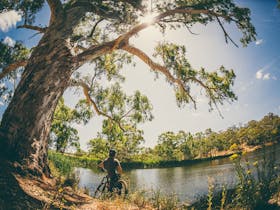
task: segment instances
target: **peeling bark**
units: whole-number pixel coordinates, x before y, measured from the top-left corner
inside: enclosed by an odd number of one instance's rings
[[[74,60],[65,40],[59,38],[58,33],[53,37],[53,33],[48,33],[42,39],[32,54],[26,67],[21,80],[9,105],[3,116],[0,129],[1,148],[0,149],[2,158],[19,163],[21,169],[27,170],[35,175],[40,175],[44,174],[48,177],[50,174],[47,162],[47,152],[48,140],[53,114],[59,99],[69,84],[71,74],[75,66]]]

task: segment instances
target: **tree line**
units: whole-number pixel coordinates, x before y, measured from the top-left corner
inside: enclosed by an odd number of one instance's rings
[[[192,135],[190,132],[180,131],[177,133],[170,131],[163,133],[158,137],[158,144],[152,149],[145,150],[143,157],[147,157],[148,153],[160,160],[186,160],[191,159],[211,157],[219,155],[228,154],[225,152],[236,152],[240,151],[247,146],[261,146],[270,143],[277,143],[280,139],[280,117],[272,113],[269,113],[258,121],[252,120],[241,126],[233,126],[223,131],[215,132],[209,128],[202,132],[198,132]]]
[[[158,161],[179,160],[187,160],[211,157],[230,153],[240,151],[247,146],[260,146],[265,144],[278,142],[280,138],[280,117],[270,112],[259,121],[253,120],[239,126],[234,125],[223,131],[216,132],[209,128],[202,132],[192,133],[182,130],[178,132],[168,131],[161,133],[158,137],[156,146],[152,148],[147,148],[142,146],[144,142],[143,131],[137,128],[137,121],[132,124],[127,124],[124,131],[115,123],[107,119],[103,121],[102,131],[98,133],[96,137],[88,141],[88,152],[81,151],[79,142],[78,131],[73,127],[73,123],[88,122],[92,114],[89,109],[86,109],[86,101],[81,101],[76,109],[72,109],[65,105],[62,99],[55,113],[55,117],[52,126],[52,130],[50,138],[50,147],[58,152],[64,153],[69,148],[75,148],[77,155],[87,155],[98,159],[102,159],[106,157],[110,148],[115,148],[118,152],[118,156],[121,160],[126,162],[133,161],[143,161],[154,160]]]

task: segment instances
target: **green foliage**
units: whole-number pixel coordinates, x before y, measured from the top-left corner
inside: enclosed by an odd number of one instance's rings
[[[89,153],[93,155],[97,158],[101,160],[106,158],[108,155],[110,147],[107,140],[100,138],[94,138],[96,139],[91,139],[88,144],[89,149]]]
[[[177,134],[172,133],[174,132],[168,132],[161,134],[158,138],[158,144],[155,148],[155,152],[159,155],[158,156],[162,158],[162,160],[178,160],[183,159],[182,156],[184,155],[181,151],[179,146],[182,141],[184,140],[185,134],[184,132],[180,132]],[[185,144],[185,150],[188,154],[188,149]]]
[[[181,27],[185,27],[189,30],[195,23],[207,24],[216,21],[221,28],[223,23],[235,23],[243,36],[240,41],[245,46],[250,42],[255,40],[256,32],[251,22],[249,9],[240,7],[230,0],[215,1],[209,0],[173,1],[153,1],[152,8],[143,1],[116,1],[112,0],[106,1],[85,1],[84,4],[77,0],[73,0],[68,2],[64,5],[66,10],[78,5],[86,5],[85,13],[75,28],[71,38],[72,42],[82,46],[89,46],[111,41],[116,36],[128,31],[139,23],[142,17],[146,15],[147,9],[156,14],[167,13],[175,9],[179,9],[207,11],[206,13],[180,13],[172,14],[159,20],[155,27],[159,27],[160,31],[164,33],[166,28],[177,29]],[[186,57],[186,50],[184,46],[180,46],[164,41],[155,46],[154,57],[161,58],[166,70],[167,82],[173,85],[178,106],[182,107],[188,103],[192,103],[196,106],[195,92],[192,92],[195,86],[201,87],[209,101],[210,111],[225,101],[235,101],[237,98],[232,89],[235,77],[233,70],[228,70],[222,66],[217,70],[209,72],[203,68],[199,69],[193,69]],[[96,76],[105,75],[107,80],[117,79],[122,82],[125,78],[120,73],[124,63],[131,63],[131,56],[114,51],[90,61],[95,65]],[[182,83],[180,88],[176,83],[179,79]],[[231,40],[229,36],[225,35],[226,41]]]
[[[99,19],[101,18],[106,19],[106,24],[104,28],[106,28],[108,33],[117,32],[123,32],[128,29],[129,26],[136,23],[139,14],[140,9],[142,8],[141,4],[141,0],[133,1],[115,1],[117,0],[99,1],[88,0],[83,2],[86,7],[84,16],[89,16],[94,17],[91,19]],[[67,10],[79,5],[83,5],[81,0],[72,0],[67,2],[64,6],[66,10]]]
[[[54,166],[59,172],[60,174],[64,175],[68,175],[72,173],[75,166],[76,167],[94,168],[96,169],[99,160],[93,157],[85,156],[75,156],[72,154],[64,154],[53,151],[49,151],[48,154],[48,158]]]
[[[234,189],[230,189],[223,186],[221,191],[217,192],[216,193],[212,182],[209,183],[209,191],[207,196],[203,197],[191,206],[195,209],[241,209],[251,210],[256,209],[278,209],[276,208],[268,202],[279,190],[280,185],[279,178],[279,165],[275,158],[275,151],[270,154],[266,153],[266,147],[263,150],[263,155],[261,160],[253,163],[248,161],[245,156],[245,162],[241,155],[235,154],[232,160],[235,166],[235,171],[237,175],[237,180],[238,182]]]
[[[90,108],[86,100],[79,100],[77,104],[75,105],[75,109],[73,109],[71,114],[70,115],[70,119],[71,117],[73,122],[80,124],[81,123],[85,124],[89,122],[89,121],[93,115],[93,113]],[[58,109],[60,109],[59,106]]]
[[[125,78],[120,74],[120,70],[122,69],[125,64],[129,64],[132,62],[131,57],[131,56],[125,53],[115,52],[111,52],[113,53],[107,54],[105,55],[100,57],[94,61],[95,66],[101,74],[105,72],[106,74],[107,79],[110,81],[113,79],[117,80],[124,81]]]
[[[108,154],[109,148],[115,148],[118,152],[118,157],[122,160],[130,160],[132,156],[138,153],[140,144],[144,141],[143,136],[143,131],[138,129],[137,125],[153,118],[151,113],[152,107],[147,97],[143,95],[137,90],[132,96],[128,96],[123,92],[119,83],[116,83],[106,89],[100,86],[94,86],[90,95],[97,99],[96,103],[100,111],[101,110],[111,117],[103,120],[102,127],[102,132],[98,133],[97,137],[89,141],[89,147],[90,153],[95,155],[99,158],[104,158]]]
[[[90,140],[89,145],[89,150],[90,154],[102,159],[108,156],[108,152],[111,147],[117,150],[117,155],[119,159],[123,161],[127,161],[131,160],[133,156],[137,154],[140,150],[139,145],[144,141],[143,136],[143,131],[139,130],[134,126],[125,125],[124,129],[126,130],[121,130],[118,125],[114,123],[109,120],[104,120],[103,125],[103,129],[102,133],[99,133],[97,138]]]
[[[275,151],[270,154],[266,154],[264,149],[263,159],[261,161],[253,163],[253,167],[251,166],[252,164],[247,160],[244,167],[241,163],[240,158],[235,159],[235,168],[239,182],[236,189],[235,206],[240,208],[253,209],[259,208],[260,209],[265,209],[268,205],[268,200],[278,191],[279,187],[279,164],[276,163],[275,158]],[[256,171],[256,175],[254,174]]]
[[[20,42],[15,42],[14,46],[10,46],[6,44],[3,43],[3,40],[1,40],[0,45],[0,67],[1,69],[17,61],[24,60],[29,56],[30,51]]]
[[[234,82],[235,76],[233,70],[227,70],[222,66],[216,71],[208,72],[203,68],[200,70],[195,70],[191,65],[186,58],[186,50],[184,46],[180,46],[170,43],[165,42],[159,44],[155,47],[156,52],[153,56],[161,58],[165,66],[175,78],[181,80],[184,85],[184,90],[175,86],[176,98],[179,106],[189,103],[193,99],[191,95],[191,88],[193,83],[204,88],[205,94],[209,100],[209,105],[211,109],[213,105],[217,106],[217,104],[223,104],[224,99],[228,99],[233,101],[238,99],[231,88]],[[172,85],[174,83],[170,81]]]
[[[73,169],[72,161],[66,156],[58,154],[60,153],[55,153],[50,151],[48,154],[48,157],[51,162],[54,166],[61,174],[66,175],[71,173]]]
[[[279,142],[280,132],[280,117],[271,113],[268,114],[259,121],[250,121],[242,127],[231,127],[224,131],[214,132],[210,129],[206,129],[204,132],[200,132],[193,134],[180,131],[177,134],[173,132],[166,132],[161,134],[158,138],[158,144],[152,149],[142,151],[142,157],[137,157],[143,161],[151,159],[164,161],[173,160],[187,160],[197,158],[204,158],[216,156],[220,152],[221,155],[241,151],[243,146],[249,145],[250,146],[263,145],[267,143],[272,143]]]
[[[250,15],[250,11],[248,8],[244,8],[236,6],[231,0],[221,0],[217,1],[209,0],[187,0],[183,1],[156,1],[155,6],[155,12],[163,12],[167,10],[171,10],[175,8],[182,8],[203,10],[207,10],[212,11],[209,14],[194,14],[190,15],[180,14],[170,17],[165,20],[161,21],[161,28],[165,29],[168,27],[172,29],[176,29],[180,27],[184,27],[186,25],[191,27],[195,23],[207,24],[217,20],[217,18],[212,12],[226,16],[229,16],[224,20],[229,23],[234,22],[242,33],[243,37],[240,39],[241,43],[245,46],[256,38],[256,33],[254,28],[251,22]]]
[[[208,188],[207,203],[208,205],[207,210],[211,210],[212,208],[213,202],[214,186],[213,179],[212,181],[209,177],[208,182]]]
[[[218,155],[232,154],[232,153],[242,151],[243,146],[249,145],[250,146],[263,145],[267,143],[274,143],[279,142],[280,130],[280,117],[270,113],[259,121],[251,121],[242,127],[231,127],[224,131],[218,132],[214,132],[210,129],[206,129],[204,132],[200,132],[193,134],[180,131],[178,133],[170,132],[163,132],[158,138],[158,144],[153,148],[141,148],[139,143],[143,141],[141,132],[136,130],[129,131],[126,126],[126,131],[122,131],[117,125],[108,120],[103,123],[103,132],[96,138],[90,141],[89,146],[91,155],[102,159],[107,156],[108,151],[110,147],[114,147],[118,150],[120,158],[124,161],[129,161],[139,168],[156,166],[159,167],[174,165],[178,165],[180,161],[214,157]],[[258,128],[258,132],[256,132],[256,128]]]
[[[64,153],[66,149],[70,147],[79,148],[79,142],[78,131],[73,126],[74,123],[80,123],[82,122],[87,123],[91,117],[92,113],[87,106],[85,101],[81,101],[76,105],[76,109],[72,109],[64,104],[64,100],[65,99],[61,98],[56,108],[53,119],[51,130],[50,141],[50,145],[56,148],[56,151]]]
[[[279,139],[280,133],[279,134],[280,128],[280,120],[278,116],[272,113],[267,114],[262,120],[258,122],[253,120],[249,122],[242,128],[240,130],[237,135],[237,138],[239,138],[241,143],[246,143],[249,145],[257,145],[264,144],[268,142],[272,142]]]
[[[11,64],[16,63],[14,62],[21,61],[27,59],[30,53],[30,49],[29,51],[21,42],[14,42],[16,43],[12,46],[7,45],[3,43],[3,39],[0,42],[0,70],[3,70],[2,71]],[[20,76],[23,70],[22,66],[18,68],[14,71],[10,72],[4,77],[0,80],[1,81],[0,90],[0,96],[2,99],[4,103],[8,104],[10,101],[13,95],[13,93],[18,82]]]

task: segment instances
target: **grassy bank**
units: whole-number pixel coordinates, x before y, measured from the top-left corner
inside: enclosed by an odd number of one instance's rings
[[[199,198],[196,202],[190,205],[185,204],[179,201],[176,195],[165,195],[158,191],[153,191],[148,195],[144,193],[138,192],[135,199],[130,201],[137,203],[141,203],[149,202],[156,209],[166,209],[172,210],[186,209],[199,210],[203,209],[212,210],[238,209],[243,210],[262,210],[266,209],[269,210],[280,209],[280,171],[279,164],[276,160],[276,150],[269,153],[264,153],[261,160],[254,162],[250,162],[243,156],[235,154],[230,157],[235,167],[235,172],[237,176],[237,185],[233,188],[229,188],[225,185],[218,189],[215,184],[214,179],[209,178],[208,183],[208,194]],[[240,158],[245,159],[245,162]]]
[[[232,154],[226,154],[228,155],[217,156],[205,158],[196,159],[184,160],[178,160],[160,161],[136,161],[126,162],[122,162],[122,166],[126,169],[131,169],[142,168],[140,169],[149,168],[163,168],[172,167],[185,166],[194,164],[206,161],[208,161],[225,158],[230,156]]]
[[[95,168],[96,168],[99,161],[99,160],[95,158],[91,158],[86,156],[80,156],[82,157],[72,155],[68,155],[60,153],[55,152],[53,151],[49,151],[48,157],[49,159],[59,171],[59,172],[63,174],[67,174],[71,171],[73,167]]]
[[[50,151],[49,154],[49,160],[52,161],[55,166],[64,174],[70,172],[71,168],[75,167],[92,168],[92,169],[97,168],[98,163],[102,160],[93,157],[85,156],[77,156]],[[137,161],[121,162],[123,169],[127,170],[134,169],[157,168],[176,167],[181,166],[185,166],[194,164],[206,161],[208,161],[225,158],[230,156],[232,154],[228,154],[224,155],[205,158],[204,158],[188,160],[180,160],[182,161],[177,160],[163,161],[153,160]]]
[[[210,181],[208,187],[208,195],[201,198],[191,206],[195,209],[245,209],[253,210],[274,209],[278,209],[280,208],[279,204],[280,198],[279,194],[280,190],[280,175],[279,165],[275,158],[275,150],[271,154],[264,154],[262,160],[254,162],[254,163],[247,161],[241,163],[241,156],[236,154],[230,157],[234,163],[235,167],[235,172],[238,180],[237,184],[234,189],[229,189],[224,185],[220,191],[215,191],[215,183]]]
[[[279,164],[276,164],[275,151],[268,154],[263,154],[263,159],[253,163],[248,161],[241,161],[241,155],[235,154],[230,157],[235,166],[235,171],[238,179],[237,184],[234,189],[230,189],[224,186],[219,190],[216,189],[214,181],[209,181],[208,188],[208,195],[200,198],[194,203],[190,205],[179,201],[175,194],[165,194],[157,190],[139,190],[135,192],[130,192],[125,202],[138,207],[138,209],[147,209],[147,207],[151,207],[150,209],[166,210],[193,209],[205,209],[209,210],[216,209],[279,209],[277,202],[280,200],[278,195],[280,191]],[[87,167],[96,167],[99,160],[87,157],[74,157],[70,155],[64,155],[55,153],[51,153],[50,157],[55,160],[53,163],[59,165],[64,171],[65,173],[70,168],[74,166]],[[157,166],[166,167],[166,163],[169,166],[177,166],[177,164],[191,164],[201,161],[206,161],[214,159],[212,158],[205,158],[205,159],[190,161],[180,161],[180,163],[176,161],[169,161],[157,163]],[[116,201],[112,200],[112,198],[107,198],[114,205],[118,206],[118,200]],[[135,167],[143,167],[143,165],[133,163]],[[242,158],[246,160],[246,156]],[[213,157],[216,158],[223,158],[221,157]]]
[[[183,160],[159,160],[155,158],[147,158],[142,160],[138,160],[124,161],[121,162],[123,169],[127,170],[134,169],[157,168],[177,167],[182,166],[186,166],[207,161],[215,160],[220,159],[227,158],[234,154],[240,154],[244,152],[247,153],[253,152],[257,150],[264,148],[261,145],[248,147],[247,145],[243,145],[238,151],[233,151],[229,150],[220,152],[214,156],[199,158]],[[64,154],[52,151],[49,151],[49,160],[53,162],[53,163],[63,174],[67,173],[74,167],[81,167],[86,168],[97,169],[97,165],[101,160],[97,158],[90,155],[83,155],[79,156],[72,154]],[[264,145],[265,147],[269,147],[275,145],[276,143],[271,143]]]

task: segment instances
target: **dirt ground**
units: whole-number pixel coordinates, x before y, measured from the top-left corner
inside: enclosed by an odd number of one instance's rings
[[[140,208],[122,199],[118,199],[111,201],[107,201],[95,199],[91,197],[80,191],[73,190],[71,187],[64,187],[57,185],[57,182],[53,179],[43,178],[42,180],[36,179],[36,180],[24,177],[17,175],[16,178],[19,184],[24,191],[30,196],[44,203],[43,210],[52,209],[64,209],[95,210],[120,210],[124,209],[128,210],[151,209],[153,209],[148,207]]]

